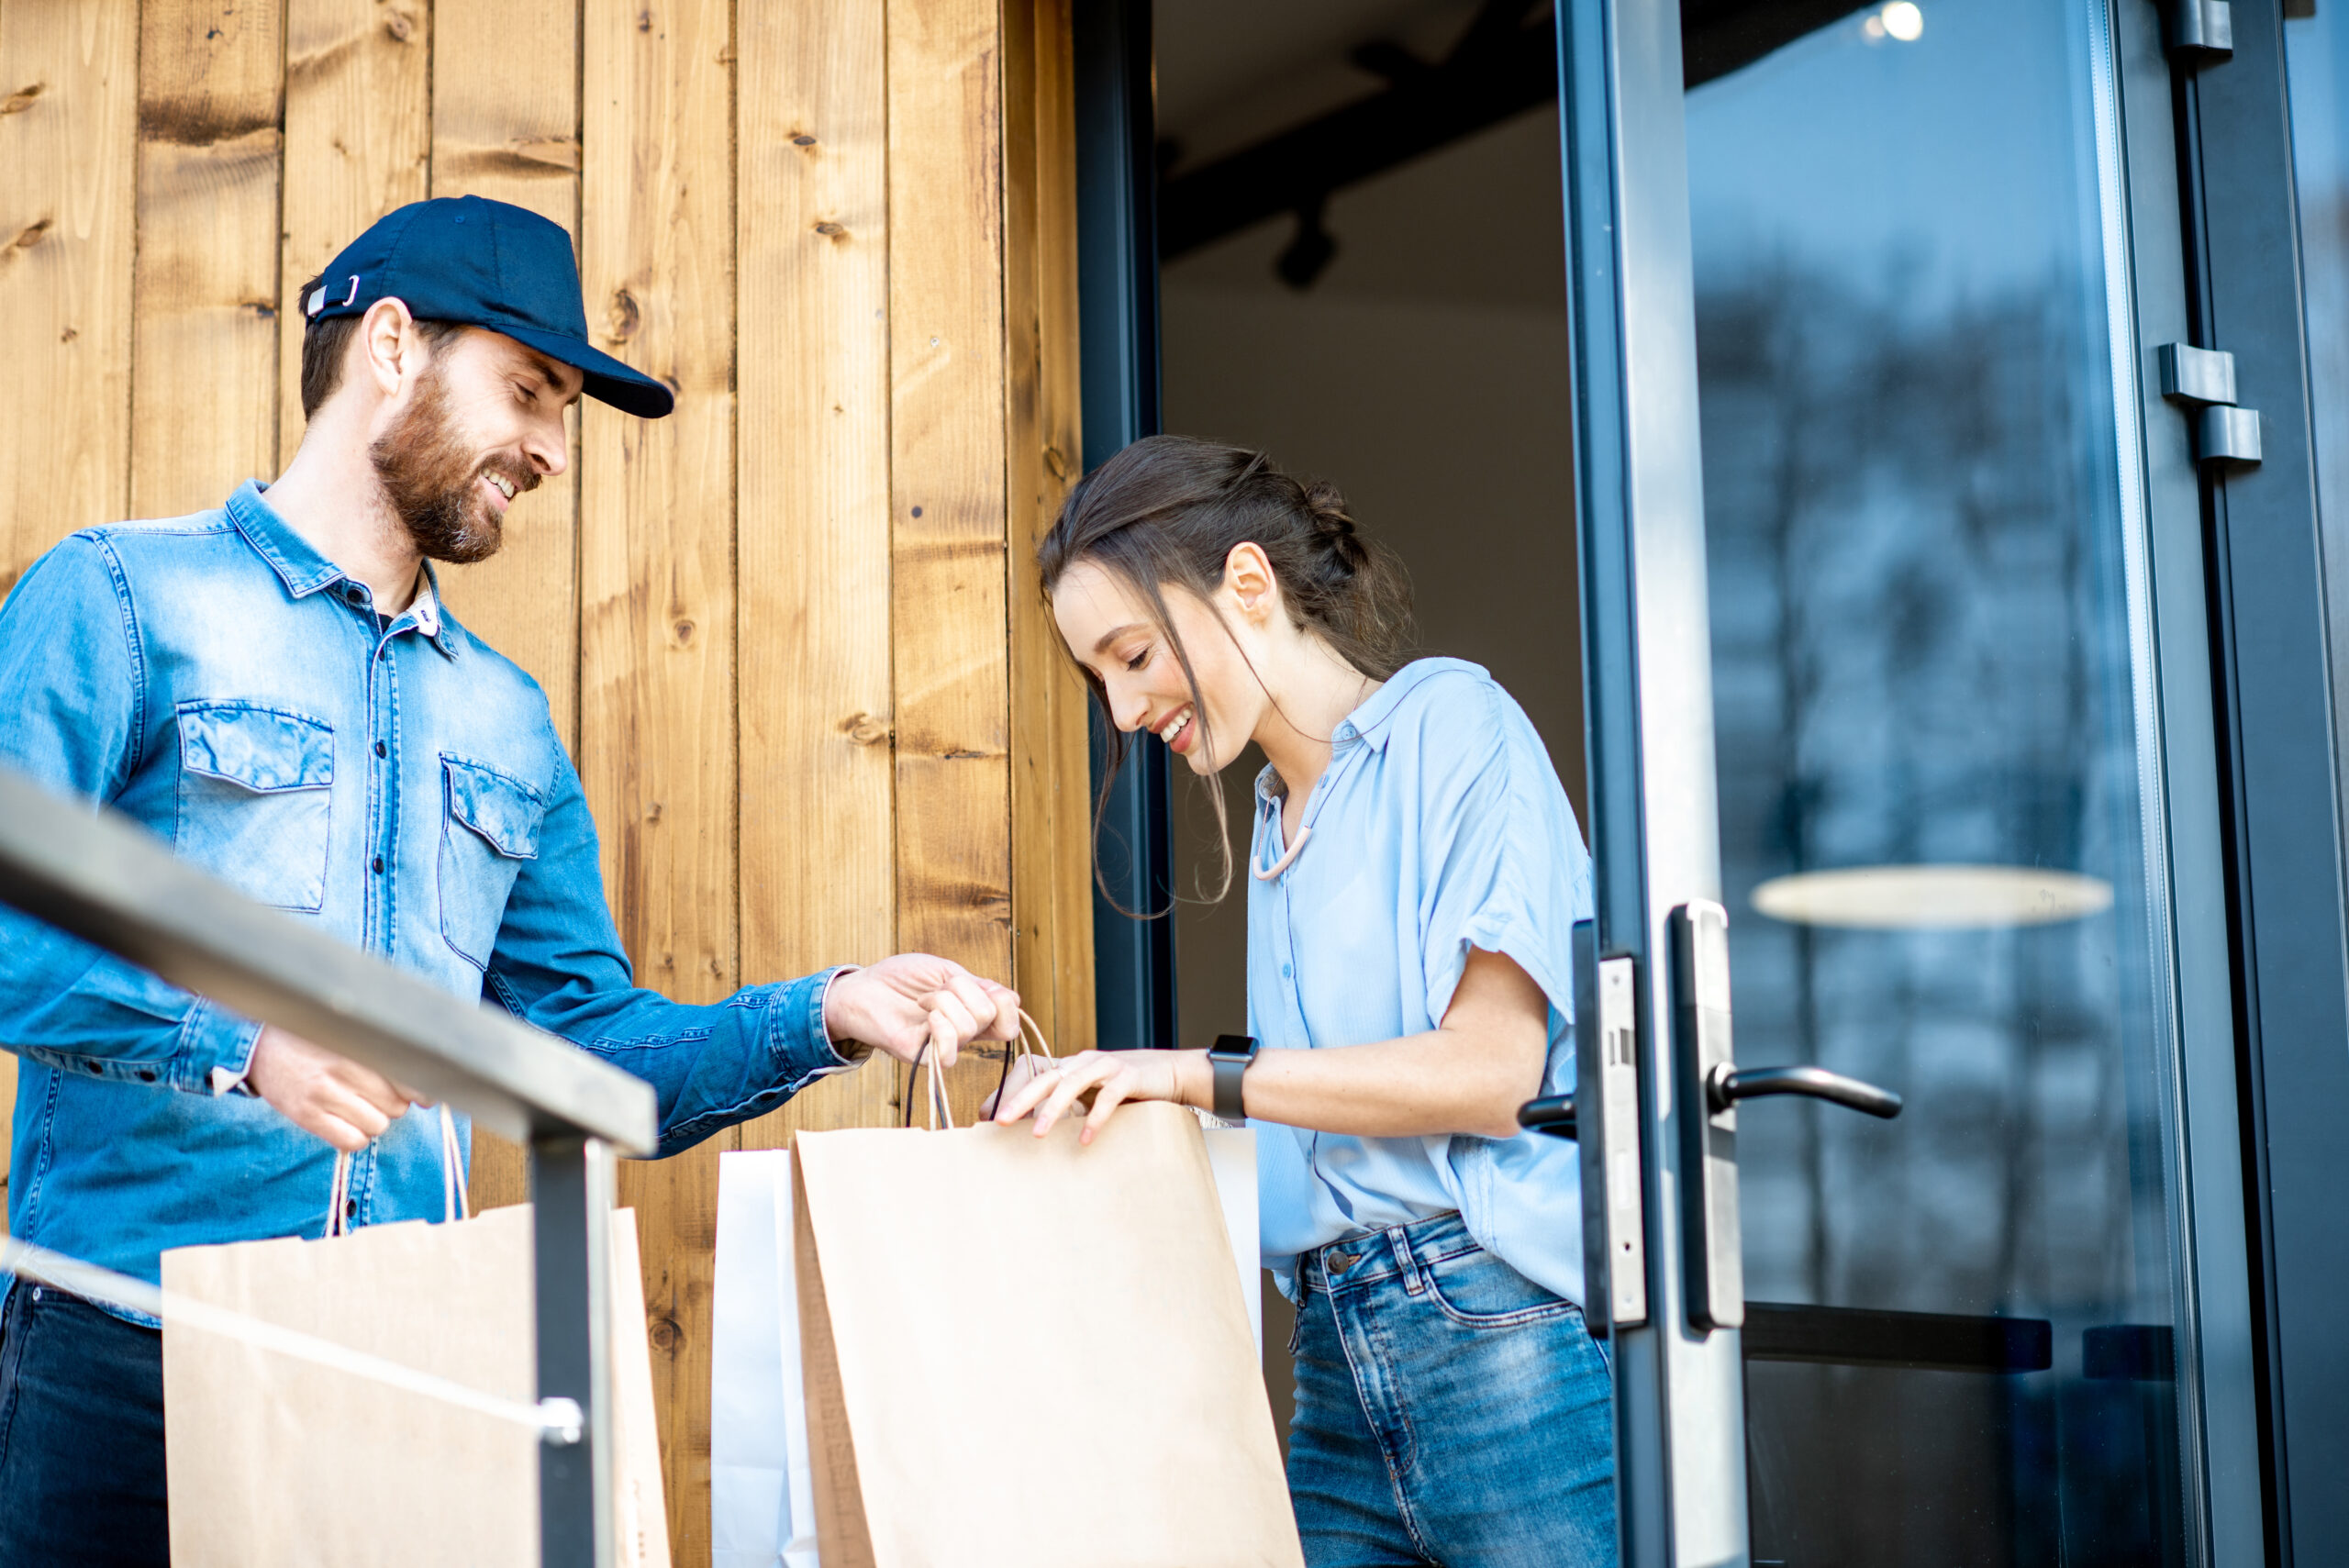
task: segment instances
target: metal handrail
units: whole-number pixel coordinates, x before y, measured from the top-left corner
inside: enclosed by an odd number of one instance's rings
[[[586,1414],[579,1443],[541,1447],[541,1562],[545,1568],[610,1568],[616,1546],[608,1369],[608,1222],[613,1184],[611,1151],[650,1155],[657,1146],[657,1100],[651,1085],[559,1040],[457,997],[284,914],[261,906],[184,861],[126,816],[56,795],[16,772],[0,766],[0,900],[243,1015],[310,1039],[529,1145],[534,1207],[539,1396],[573,1398]]]

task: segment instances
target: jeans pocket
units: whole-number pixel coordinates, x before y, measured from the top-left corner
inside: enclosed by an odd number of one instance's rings
[[[1574,1303],[1542,1287],[1479,1247],[1420,1265],[1429,1297],[1448,1320],[1469,1328],[1505,1328],[1546,1320],[1580,1311]]]
[[[330,726],[316,718],[242,702],[186,702],[177,707],[180,769],[173,847],[182,858],[226,880],[260,904],[311,913],[324,906],[329,843],[335,736]]]

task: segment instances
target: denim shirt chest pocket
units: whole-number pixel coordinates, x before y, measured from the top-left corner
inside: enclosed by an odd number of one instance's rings
[[[450,948],[484,972],[504,917],[506,904],[522,862],[536,858],[546,799],[540,791],[519,779],[478,762],[441,752],[445,816],[438,863],[442,934]]]
[[[189,700],[176,706],[180,764],[173,842],[179,855],[227,880],[260,903],[295,911],[317,912],[325,902],[334,768],[334,731],[329,725],[315,717],[247,702]]]

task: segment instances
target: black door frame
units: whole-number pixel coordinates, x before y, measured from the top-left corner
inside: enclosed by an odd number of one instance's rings
[[[1157,211],[1151,0],[1074,0],[1072,9],[1075,99],[1083,463],[1087,473],[1131,441],[1161,430]],[[1163,741],[1144,734],[1132,745],[1102,807],[1097,834],[1099,870],[1093,898],[1097,1043],[1101,1049],[1172,1048],[1178,1044],[1173,908],[1171,763]],[[1094,787],[1099,791],[1108,749],[1103,717],[1096,706],[1089,716]]]
[[[2335,1113],[2349,1103],[2349,929],[2345,929],[2336,707],[2342,698],[2327,628],[2328,596],[2344,590],[2326,578],[2320,524],[2280,0],[2234,0],[2232,57],[2177,53],[2172,58],[2190,328],[2198,344],[2233,354],[2240,403],[2258,411],[2263,456],[2256,467],[2206,472],[2201,484],[2221,795],[2227,815],[2227,909],[2239,1060],[2268,1560],[2282,1565],[2349,1562],[2349,1489],[2340,1482],[2341,1457],[2349,1451],[2349,1347],[2333,1315],[2349,1286],[2349,1210],[2343,1207]]]

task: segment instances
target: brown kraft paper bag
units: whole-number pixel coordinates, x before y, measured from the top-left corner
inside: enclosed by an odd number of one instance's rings
[[[409,1568],[416,1564],[532,1565],[539,1562],[539,1438],[529,1429],[396,1388],[170,1323],[164,1328],[164,1390],[170,1538],[173,1568]],[[522,1205],[447,1223],[398,1222],[319,1240],[290,1239],[176,1250],[163,1255],[163,1288],[519,1402],[536,1399],[532,1213]],[[618,1496],[618,1562],[626,1568],[670,1568],[634,1214],[624,1208],[612,1214],[614,1470]]]
[[[1296,1568],[1303,1562],[1260,1365],[1197,1119],[1178,1105],[1123,1106],[1089,1148],[1070,1120],[1039,1140],[1029,1125],[800,1132],[795,1143],[796,1273],[819,1551],[825,1568]]]

